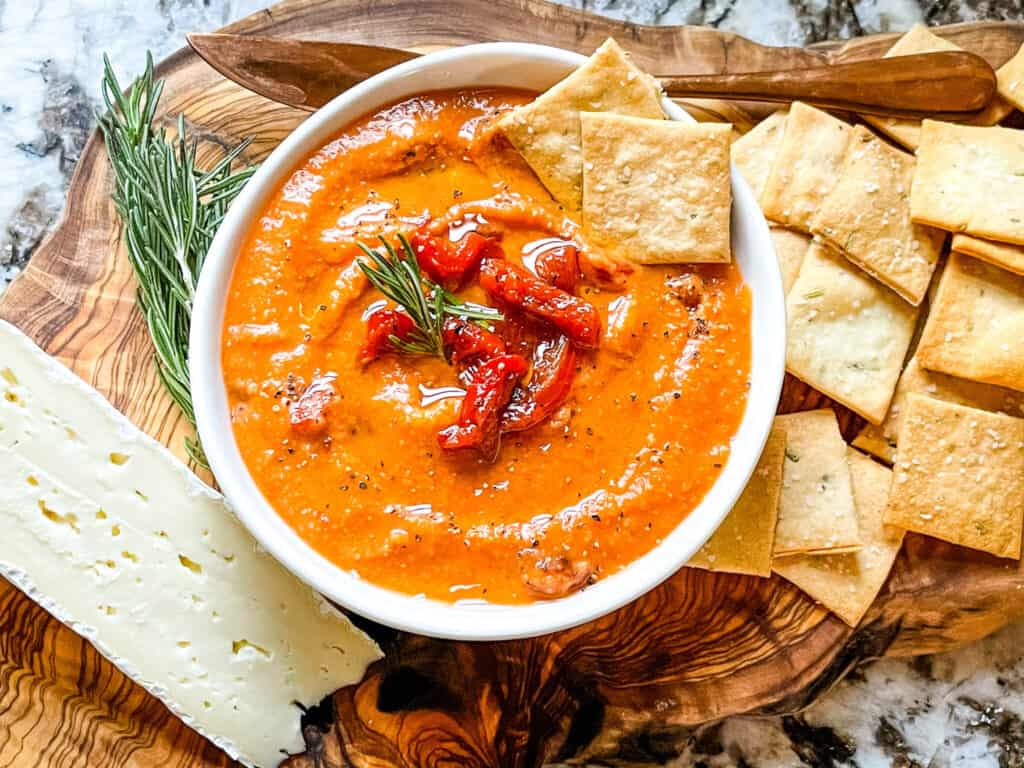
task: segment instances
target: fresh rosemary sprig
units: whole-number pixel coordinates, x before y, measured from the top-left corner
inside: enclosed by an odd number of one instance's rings
[[[188,141],[184,117],[179,115],[175,137],[168,138],[164,130],[154,130],[152,123],[163,88],[163,80],[154,80],[152,55],[148,53],[146,71],[123,93],[108,58],[104,56],[103,98],[107,112],[97,115],[115,177],[113,200],[124,226],[127,253],[138,282],[137,298],[152,338],[159,375],[168,392],[194,427],[195,423],[187,364],[189,332],[195,288],[211,241],[230,204],[256,169],[252,167],[234,171],[231,166],[249,144],[247,140],[226,154],[208,171],[196,167],[197,140]],[[206,467],[206,458],[197,439],[186,438],[186,450],[196,462]]]
[[[412,339],[404,340],[394,335],[389,336],[390,343],[404,353],[444,357],[442,327],[446,316],[454,316],[485,323],[503,320],[503,316],[497,309],[461,300],[422,274],[413,249],[404,235],[400,234],[401,255],[384,237],[380,237],[384,250],[372,249],[362,243],[358,244],[373,266],[364,259],[357,260],[359,267],[374,286],[403,309],[412,319],[416,327]]]

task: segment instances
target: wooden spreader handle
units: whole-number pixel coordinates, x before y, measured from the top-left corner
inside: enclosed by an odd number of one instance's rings
[[[967,52],[949,51],[878,59],[808,68],[720,75],[661,76],[660,80],[667,95],[678,97],[707,97],[777,102],[803,101],[818,106],[865,113],[900,117],[949,116],[962,120],[983,109],[996,92],[995,72],[983,58]]]

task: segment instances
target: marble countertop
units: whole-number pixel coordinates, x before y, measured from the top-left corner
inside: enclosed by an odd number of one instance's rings
[[[819,702],[799,715],[777,718],[733,718],[695,730],[684,752],[669,763],[676,766],[783,768],[800,765],[917,768],[985,767],[1024,768],[1024,624],[1017,624],[959,652],[902,661],[884,660],[859,669]],[[159,59],[181,46],[186,31],[213,29],[263,7],[267,0],[0,0],[0,41],[7,52],[0,63],[0,166],[6,170],[6,183],[0,187],[0,292],[17,273],[61,214],[67,184],[93,124],[102,66],[100,52],[107,51],[124,83],[141,70],[147,48]],[[795,44],[905,29],[917,21],[939,24],[987,19],[1024,21],[1024,4],[1018,0],[560,0],[596,12],[641,23],[715,25],[769,44]]]

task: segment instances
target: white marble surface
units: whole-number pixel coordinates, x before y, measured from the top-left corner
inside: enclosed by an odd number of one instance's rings
[[[735,718],[694,732],[683,754],[671,763],[677,766],[780,768],[797,765],[920,768],[974,767],[1024,768],[1024,625],[1018,625],[960,652],[911,661],[882,661],[861,669],[804,714],[786,718]],[[92,113],[98,101],[102,51],[108,52],[125,82],[142,67],[147,48],[160,58],[182,45],[185,31],[214,28],[264,6],[263,0],[0,0],[0,136],[0,162],[6,180],[0,191],[0,289],[16,272],[60,213],[66,185],[92,123]],[[615,17],[643,23],[712,23],[766,43],[795,44],[826,38],[904,29],[917,20],[939,23],[990,18],[1024,18],[1020,0],[688,0],[564,0]]]

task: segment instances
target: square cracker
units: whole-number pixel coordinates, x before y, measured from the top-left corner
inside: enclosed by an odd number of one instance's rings
[[[771,226],[770,233],[774,244],[783,282],[784,294],[788,293],[796,279],[811,242],[811,238],[801,233],[779,227]]]
[[[786,445],[785,431],[775,427],[769,435],[759,462],[738,501],[712,537],[689,561],[689,566],[710,570],[768,577],[771,573],[772,559]]]
[[[761,196],[761,203],[766,217],[782,224],[808,233],[810,221],[824,197],[836,183],[852,130],[849,125],[825,112],[797,101],[792,105],[786,122],[782,140],[778,146],[775,160]]]
[[[663,118],[660,87],[656,80],[636,67],[613,39],[609,38],[581,67],[530,103],[513,110],[500,118],[497,127],[523,156],[553,197],[571,213],[578,213],[582,207],[582,159],[579,112],[607,112],[652,118]]]
[[[888,497],[892,472],[858,451],[848,449],[847,456],[862,548],[856,553],[826,557],[797,556],[777,559],[774,570],[837,615],[851,627],[858,624],[884,584],[901,547],[904,536],[904,530],[883,525],[882,520]]]
[[[810,224],[811,231],[832,247],[916,306],[923,300],[946,238],[945,232],[911,223],[909,197],[915,166],[914,157],[887,144],[865,127],[859,125],[854,127],[838,181],[825,198]]]
[[[922,124],[921,143],[917,153],[917,167],[911,190],[911,217],[916,222],[997,241],[1024,244],[1024,131],[1000,127],[976,127],[926,120]]]
[[[926,369],[1013,389],[1024,391],[1024,276],[1016,275],[981,261],[953,252],[944,270],[917,351],[919,362]]]
[[[924,24],[916,24],[891,47],[884,57],[906,56],[921,53],[962,50],[960,47],[934,34]],[[889,118],[869,115],[863,115],[863,119],[897,142],[912,151],[917,149],[920,139],[921,121],[912,119]],[[966,122],[975,125],[996,125],[1012,111],[1012,106],[998,96],[992,99],[985,110]]]
[[[782,140],[788,111],[781,110],[771,114],[748,132],[735,140],[732,146],[732,161],[750,186],[756,198],[760,201],[766,181],[775,159],[777,149]]]
[[[884,519],[886,523],[1006,558],[1020,558],[1024,515],[1024,420],[949,403],[910,393],[894,467],[894,478]]]
[[[583,176],[583,228],[591,238],[637,263],[652,264],[700,262],[723,263],[731,261],[730,234],[731,195],[730,164],[731,125],[708,123],[692,124],[632,117],[614,114],[582,112],[581,116],[584,165]]]
[[[1000,96],[1018,109],[1024,110],[1024,46],[1022,46],[1015,55],[996,71],[997,81],[997,89]]]
[[[774,552],[775,557],[800,554],[827,555],[858,551],[861,545],[846,458],[847,447],[841,436],[835,414],[829,409],[779,415],[774,424],[786,431],[787,439]]]
[[[1024,418],[1024,393],[926,370],[921,367],[915,354],[908,363],[901,376],[886,418],[881,425],[866,425],[853,441],[853,445],[872,454],[889,463],[894,460],[904,416],[907,394],[915,393],[941,400],[988,411],[996,411]]]
[[[983,239],[964,234],[955,234],[952,240],[952,250],[975,257],[1018,274],[1024,275],[1024,246],[997,242]]]
[[[801,380],[877,424],[885,418],[914,330],[918,311],[894,293],[818,243],[811,243],[798,276],[787,297],[788,334],[787,369]]]

